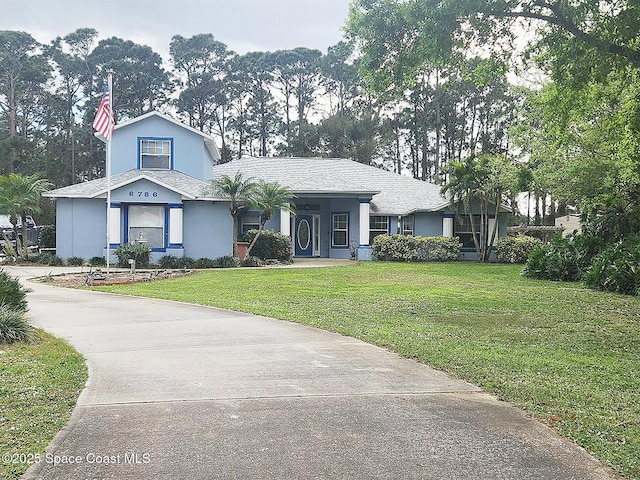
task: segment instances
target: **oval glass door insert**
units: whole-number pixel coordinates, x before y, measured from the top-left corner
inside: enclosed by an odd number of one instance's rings
[[[310,244],[310,227],[309,222],[305,219],[301,219],[298,225],[297,232],[297,241],[299,249],[303,251],[307,250]]]

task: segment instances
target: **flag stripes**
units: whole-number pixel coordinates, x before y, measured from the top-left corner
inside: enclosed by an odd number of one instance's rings
[[[110,94],[108,84],[105,84],[102,100],[101,101],[92,127],[108,141],[110,140],[113,131],[115,127],[115,124],[111,108]]]

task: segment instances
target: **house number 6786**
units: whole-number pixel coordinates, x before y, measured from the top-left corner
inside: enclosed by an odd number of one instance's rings
[[[152,197],[158,197],[158,192],[154,191],[155,192],[143,191],[129,191],[129,196],[132,197],[147,197],[145,198]]]

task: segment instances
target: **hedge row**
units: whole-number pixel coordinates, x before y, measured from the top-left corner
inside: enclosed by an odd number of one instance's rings
[[[530,236],[522,235],[520,236],[509,236],[500,238],[497,243],[497,261],[504,263],[524,264],[537,246],[542,245],[542,241],[540,239]]]
[[[372,246],[372,254],[377,260],[388,261],[425,262],[431,261],[436,262],[454,261],[458,260],[460,251],[462,245],[457,237],[437,237],[413,236],[396,234],[392,235],[383,234],[375,237]]]

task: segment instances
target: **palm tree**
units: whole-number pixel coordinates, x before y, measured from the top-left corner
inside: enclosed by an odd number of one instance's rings
[[[489,260],[492,245],[497,234],[498,222],[498,216],[504,196],[517,190],[517,170],[513,163],[502,155],[482,154],[470,156],[464,160],[451,162],[444,171],[450,181],[440,189],[443,195],[449,194],[452,206],[458,207],[461,203],[470,220],[473,240],[479,260],[485,262]],[[476,232],[473,206],[479,209],[480,225],[481,230]],[[495,221],[492,229],[489,228],[490,210],[493,206],[493,217]]]
[[[10,216],[10,220],[13,226],[16,240],[16,246],[19,254],[25,261],[28,253],[27,223],[26,219],[28,215],[40,212],[39,201],[41,194],[51,189],[54,185],[49,181],[42,178],[37,174],[26,176],[13,173],[9,175],[0,177],[0,211]],[[17,235],[18,219],[21,218],[22,239]]]
[[[258,238],[263,230],[266,223],[272,216],[273,212],[280,209],[293,213],[295,206],[291,201],[294,196],[288,188],[281,185],[277,182],[267,182],[260,180],[257,185],[250,203],[251,207],[261,212],[259,228],[251,242],[246,253],[250,253]]]
[[[252,200],[258,184],[251,178],[244,179],[242,173],[238,171],[233,178],[227,175],[222,176],[213,180],[211,186],[214,194],[228,200],[230,203],[229,209],[233,222],[233,256],[237,257],[238,228],[239,212],[250,204]]]

